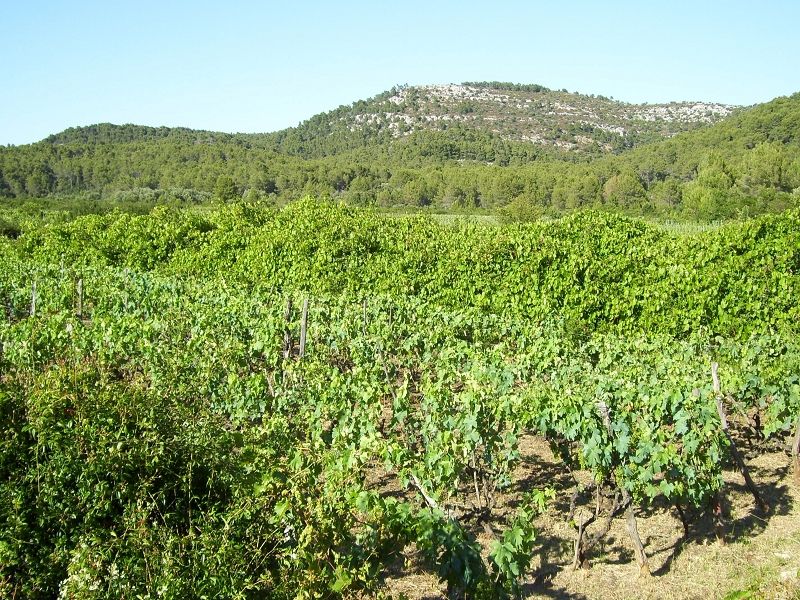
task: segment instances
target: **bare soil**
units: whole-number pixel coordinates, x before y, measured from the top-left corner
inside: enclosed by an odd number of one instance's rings
[[[525,490],[551,486],[557,489],[557,499],[536,523],[540,544],[523,592],[524,598],[601,598],[611,600],[653,598],[689,599],[740,598],[800,599],[800,488],[794,483],[790,457],[784,451],[756,454],[747,461],[753,478],[768,507],[766,514],[759,512],[738,471],[730,470],[725,472],[726,544],[717,543],[711,517],[706,514],[690,513],[689,535],[685,537],[681,521],[675,509],[665,503],[637,510],[638,529],[647,553],[651,576],[640,576],[623,516],[616,518],[603,542],[589,554],[589,569],[572,569],[576,528],[566,520],[576,481],[588,482],[588,473],[568,473],[551,452],[546,441],[529,435],[521,443],[522,460],[515,474],[516,488],[500,498],[492,527],[499,530]],[[407,558],[388,569],[383,594],[396,598],[423,599],[446,598],[445,587],[414,563],[413,547],[405,551]],[[486,548],[491,540],[488,534],[476,526],[475,536]],[[585,501],[582,510],[589,511],[591,501]]]

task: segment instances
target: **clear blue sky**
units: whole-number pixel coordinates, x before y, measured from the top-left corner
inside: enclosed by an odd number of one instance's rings
[[[397,84],[455,83],[470,80],[502,80],[605,95],[628,101],[708,100],[749,105],[800,90],[800,0],[706,2],[522,1],[492,2],[413,0],[359,2],[283,1],[278,2],[80,1],[5,0],[0,15],[0,144],[32,142],[71,126],[104,122],[178,126],[233,132],[265,132],[291,126],[317,113],[372,96]]]

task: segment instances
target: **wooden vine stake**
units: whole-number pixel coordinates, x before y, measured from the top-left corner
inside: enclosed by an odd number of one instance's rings
[[[31,317],[35,316],[36,312],[37,295],[36,284],[35,280],[32,284],[31,300],[30,307],[30,315]]]
[[[290,324],[292,312],[292,299],[289,297],[284,314],[285,325],[283,347],[283,355],[284,359],[288,359],[291,355],[293,342],[290,328]]]
[[[303,359],[305,352],[307,329],[308,313],[309,303],[309,299],[304,299],[302,308],[301,325],[299,348],[299,357]]]
[[[792,449],[793,462],[794,466],[794,479],[795,485],[800,486],[800,417],[798,417]]]
[[[718,372],[718,363],[712,362],[712,375],[713,387],[717,409],[720,417],[722,428],[729,442],[732,455],[745,481],[747,488],[753,496],[757,506],[762,512],[766,512],[767,506],[761,497],[750,475],[749,470],[740,453],[730,433],[723,403]]]
[[[78,319],[82,319],[83,315],[83,282],[82,278],[79,278],[76,285],[76,297],[77,295],[76,315]]]

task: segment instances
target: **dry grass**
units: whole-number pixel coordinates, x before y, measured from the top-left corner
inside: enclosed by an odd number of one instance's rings
[[[576,480],[562,469],[543,440],[530,436],[522,444],[523,460],[516,473],[517,489],[502,498],[496,529],[502,526],[503,515],[511,511],[521,492],[532,488],[554,486],[558,491],[557,500],[547,513],[539,518],[538,528],[541,545],[534,569],[524,588],[525,598],[600,598],[612,600],[650,598],[694,599],[737,598],[800,599],[800,490],[793,484],[789,456],[778,452],[763,454],[749,461],[752,476],[770,506],[767,514],[758,513],[739,472],[726,472],[726,504],[730,512],[727,522],[727,544],[723,546],[716,542],[711,520],[703,514],[693,514],[688,538],[684,538],[682,526],[675,509],[665,504],[652,506],[637,513],[639,531],[646,548],[652,576],[640,577],[623,519],[617,517],[603,544],[590,554],[590,568],[574,571],[572,565],[575,530],[565,519]],[[444,598],[445,592],[434,576],[415,570],[414,565],[397,565],[387,576],[385,594],[412,599]],[[479,541],[486,545],[489,540],[476,532]],[[586,473],[576,473],[578,480],[586,478]]]

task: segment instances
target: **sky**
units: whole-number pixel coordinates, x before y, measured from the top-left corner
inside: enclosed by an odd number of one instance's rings
[[[631,2],[548,0],[482,2],[437,0],[248,2],[238,1],[79,1],[3,0],[0,22],[0,144],[28,144],[70,127],[104,122],[175,126],[230,132],[270,132],[294,125],[318,113],[373,96],[398,84],[418,85],[470,81],[509,81],[602,95],[630,102],[699,100],[748,105],[800,91],[800,0]]]

